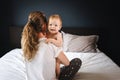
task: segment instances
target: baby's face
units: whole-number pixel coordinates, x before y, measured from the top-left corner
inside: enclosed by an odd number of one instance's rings
[[[50,33],[58,33],[61,28],[61,23],[59,19],[53,19],[55,18],[51,19],[50,18],[48,25],[48,29]]]

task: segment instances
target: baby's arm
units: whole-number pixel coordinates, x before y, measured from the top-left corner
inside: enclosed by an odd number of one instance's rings
[[[62,37],[61,33],[58,33],[57,37],[55,38],[57,39],[49,38],[45,41],[48,42],[52,43],[58,47],[61,47],[62,45]]]

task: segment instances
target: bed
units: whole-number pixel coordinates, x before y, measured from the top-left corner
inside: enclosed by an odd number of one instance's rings
[[[79,57],[82,61],[82,65],[78,72],[75,76],[73,80],[120,80],[120,67],[110,58],[103,52],[99,49],[97,43],[100,37],[98,37],[100,36],[95,34],[85,35],[79,35],[72,33],[68,33],[64,31],[62,31],[63,37],[63,49],[65,53],[65,54],[68,58],[70,60],[77,57],[78,59]],[[22,48],[14,48],[8,52],[0,58],[0,80],[26,80],[25,64],[24,63],[23,53],[21,49]],[[62,64],[61,66],[63,66]]]

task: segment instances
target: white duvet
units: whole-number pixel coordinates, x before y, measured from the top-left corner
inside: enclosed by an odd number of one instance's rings
[[[67,52],[65,53],[70,60],[73,58],[77,57],[81,59],[82,61],[82,65],[75,77],[74,80],[120,80],[120,67],[114,63],[111,59],[102,52],[94,53],[82,53],[78,52],[80,53],[76,52]]]
[[[92,53],[73,52],[65,52],[65,53],[69,60],[70,60],[77,57],[78,59],[79,57],[82,61],[82,65],[78,72],[75,76],[74,80],[120,80],[120,67],[119,67],[107,56],[102,52]],[[24,60],[23,58],[21,49],[14,49],[12,50],[4,55],[4,56],[0,58],[0,80],[26,80],[26,78]]]
[[[0,80],[25,80],[26,76],[25,71],[25,65],[23,60],[22,51],[21,49],[14,49],[4,55],[0,60]]]

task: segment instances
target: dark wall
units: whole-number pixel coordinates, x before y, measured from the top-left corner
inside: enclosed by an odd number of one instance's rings
[[[111,58],[118,64],[120,65],[119,60],[120,62],[119,51],[120,53],[118,44],[119,42],[119,22],[118,24],[119,9],[118,2],[114,0],[73,0],[32,0],[23,0],[25,1],[15,0],[7,1],[3,0],[0,4],[0,10],[1,8],[0,17],[0,38],[1,36],[0,43],[0,52],[1,56],[13,48],[10,46],[9,29],[10,26],[21,27],[23,27],[26,23],[28,14],[32,11],[37,10],[43,11],[46,14],[47,18],[52,14],[54,14],[56,13],[61,15],[63,22],[63,27],[78,27],[95,28],[93,27],[100,29],[100,31],[102,34],[102,40],[100,37],[101,42],[100,45],[100,49],[102,50]]]
[[[13,2],[4,0],[0,2],[0,11],[1,9],[0,14],[0,56],[1,56],[5,53],[10,50],[9,47],[9,41],[10,43],[9,38],[9,27],[11,24],[13,20],[12,19],[12,14],[13,14],[12,10],[13,12],[12,7],[12,3]]]
[[[54,0],[48,1],[50,0],[37,0],[35,1],[21,1],[23,2],[19,1],[14,1],[14,20],[13,20],[15,25],[24,25],[27,20],[27,19],[26,15],[27,17],[29,13],[30,12],[34,10],[39,10],[45,12],[47,17],[52,14],[53,14],[57,13],[61,15],[63,22],[63,26],[69,27],[74,26],[92,26],[97,24],[98,23],[94,23],[95,19],[98,14],[98,12],[94,12],[94,9],[93,9],[95,5],[91,4],[88,3],[90,2],[80,1],[82,2],[74,1],[76,2],[70,1],[65,0],[67,1],[59,0],[58,1]],[[96,14],[93,14],[94,13]]]

